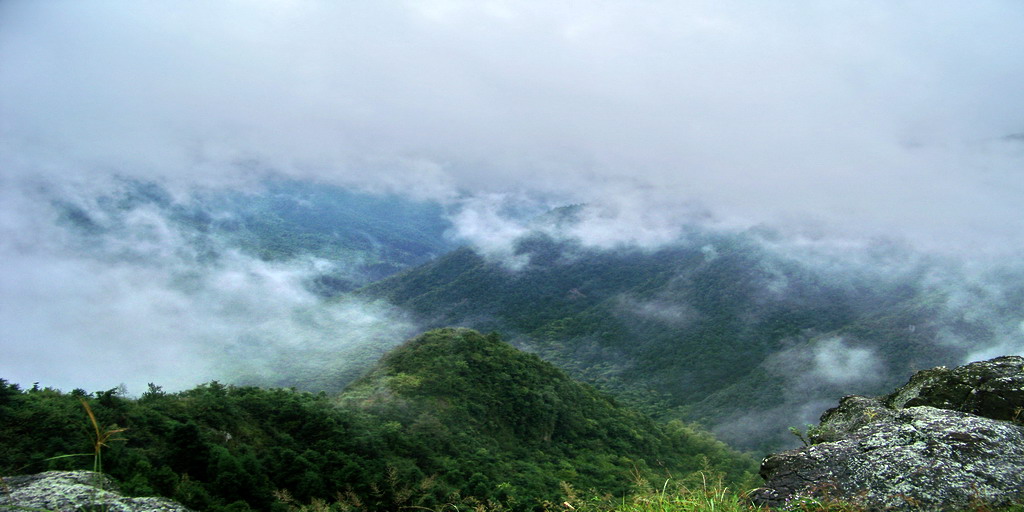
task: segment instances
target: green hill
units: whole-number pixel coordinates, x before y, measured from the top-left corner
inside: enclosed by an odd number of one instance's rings
[[[821,269],[770,251],[750,236],[694,233],[686,241],[656,249],[595,250],[536,234],[519,241],[517,254],[530,258],[527,267],[513,271],[466,248],[359,290],[360,295],[385,299],[416,313],[428,326],[458,325],[507,333],[514,344],[553,362],[570,373],[664,419],[679,418],[715,427],[724,439],[744,449],[771,449],[793,441],[786,427],[812,420],[802,412],[847,393],[883,393],[898,383],[889,375],[903,375],[915,369],[958,361],[964,354],[964,346],[940,341],[940,336],[958,331],[980,333],[982,321],[949,323],[943,293],[928,287],[915,267],[898,273],[873,272],[870,267]]]
[[[90,428],[78,400],[86,398],[102,425],[126,427],[122,442],[109,442],[103,461],[105,470],[121,481],[128,494],[170,496],[198,510],[286,510],[285,496],[300,504],[314,499],[342,501],[358,510],[392,510],[408,507],[437,508],[447,503],[465,506],[488,502],[526,511],[562,497],[562,483],[618,497],[629,492],[634,478],[681,479],[698,470],[723,474],[728,482],[748,484],[756,466],[754,460],[732,451],[709,435],[681,423],[659,424],[644,415],[624,407],[531,354],[520,352],[496,337],[465,329],[440,329],[419,336],[389,353],[372,372],[335,397],[283,389],[225,386],[215,382],[170,395],[155,386],[136,400],[120,397],[114,390],[88,395],[80,389],[68,394],[38,387],[25,391],[0,380],[0,434],[6,443],[0,454],[0,474],[91,467],[92,457],[49,458],[91,451]]]
[[[540,493],[564,480],[582,488],[594,488],[624,492],[630,470],[637,469],[653,474],[684,474],[700,469],[707,461],[713,469],[726,472],[732,481],[742,480],[747,461],[710,437],[680,423],[664,426],[635,411],[621,406],[589,386],[573,381],[565,373],[534,355],[524,353],[499,340],[496,334],[486,335],[467,329],[442,329],[426,333],[388,354],[375,371],[351,386],[342,395],[343,403],[401,420],[404,424],[422,427],[431,437],[422,441],[426,447],[450,443],[449,451],[484,456],[471,464],[477,477]],[[467,437],[457,433],[472,432],[478,435]]]

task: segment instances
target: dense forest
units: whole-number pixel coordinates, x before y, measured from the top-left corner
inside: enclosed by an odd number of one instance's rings
[[[155,317],[174,311],[184,332],[157,339],[137,338],[187,354],[199,347],[225,378],[166,393],[158,381],[136,397],[117,388],[96,392],[4,383],[0,400],[0,433],[5,441],[0,472],[8,474],[92,465],[91,444],[83,400],[110,429],[128,428],[104,447],[103,469],[122,482],[127,493],[167,495],[199,510],[284,510],[319,500],[367,510],[480,504],[523,511],[557,502],[569,487],[604,496],[627,496],[637,481],[681,481],[700,471],[740,490],[754,487],[755,460],[765,453],[800,442],[788,429],[810,423],[842,394],[886,394],[916,369],[959,362],[973,350],[1006,338],[1024,301],[1024,277],[1005,267],[976,275],[881,244],[854,260],[792,252],[766,228],[734,232],[690,226],[677,239],[651,247],[594,247],[568,235],[586,220],[588,205],[559,208],[528,218],[504,254],[485,251],[450,236],[449,213],[436,204],[293,182],[268,182],[261,193],[227,192],[178,198],[156,184],[127,180],[114,192],[85,201],[53,201],[54,218],[69,254],[115,268],[110,283],[134,275],[131,305],[153,303]]]
[[[849,393],[882,394],[899,384],[901,377],[918,369],[959,363],[970,349],[1000,340],[999,323],[1014,325],[1014,312],[1006,304],[1024,305],[1020,279],[1007,273],[998,293],[1003,305],[982,315],[965,310],[954,301],[986,300],[983,286],[966,292],[947,285],[959,275],[931,262],[903,261],[905,254],[883,248],[866,262],[838,270],[802,261],[773,249],[756,233],[719,233],[695,230],[685,239],[656,249],[596,250],[537,230],[518,241],[516,256],[530,263],[515,270],[466,247],[417,268],[359,289],[362,296],[382,298],[416,313],[425,325],[460,325],[507,333],[514,344],[557,364],[577,378],[593,384],[661,419],[696,421],[714,429],[722,439],[745,449],[768,451],[794,442],[786,427],[809,422],[835,398]]]
[[[196,304],[192,315],[211,315],[215,324],[226,317],[231,330],[216,333],[230,358],[217,358],[220,381],[248,385],[295,387],[302,390],[340,392],[401,339],[430,328],[458,326],[502,333],[515,347],[536,354],[578,378],[663,421],[675,419],[701,424],[738,449],[763,452],[794,445],[787,427],[813,422],[818,412],[846,393],[876,394],[890,392],[902,376],[930,366],[959,364],[976,352],[1015,338],[1024,301],[1024,273],[1009,266],[987,268],[981,274],[882,240],[854,254],[837,255],[796,248],[767,226],[732,232],[695,224],[686,226],[678,238],[652,246],[589,246],[573,235],[596,213],[586,204],[520,214],[523,229],[504,241],[512,252],[493,254],[451,235],[453,213],[435,203],[311,183],[270,180],[254,191],[196,193],[183,199],[154,183],[126,180],[115,190],[87,201],[54,200],[53,209],[71,250],[95,259],[137,265],[145,276],[166,274],[159,288]],[[245,302],[256,293],[279,292],[258,282],[278,278],[259,274],[264,263],[296,277],[281,294],[263,297],[287,316],[249,329],[253,312],[269,306]],[[250,272],[251,289],[222,289],[224,278],[236,279],[237,272]],[[172,258],[146,249],[159,244],[178,244]],[[172,240],[151,239],[160,230],[172,232]],[[165,224],[138,223],[156,217]],[[126,247],[122,239],[141,242]]]
[[[67,393],[37,386],[27,390],[0,380],[0,435],[5,441],[0,456],[0,474],[92,467],[95,436],[82,404],[94,411],[101,429],[95,433],[113,432],[102,453],[102,469],[121,481],[127,494],[169,496],[193,508],[207,511],[288,510],[288,506],[319,500],[367,510],[482,504],[515,510],[530,510],[559,499],[567,485],[603,495],[624,496],[637,478],[681,480],[699,471],[742,487],[753,485],[754,460],[730,449],[709,434],[682,422],[657,423],[644,414],[619,405],[605,394],[568,378],[561,370],[500,340],[497,334],[484,335],[467,329],[440,329],[418,336],[387,354],[376,368],[338,394],[312,393],[283,388],[241,387],[212,382],[179,393],[167,393],[154,383],[139,398],[122,397],[116,389],[94,393],[78,389]]]
[[[46,470],[101,467],[131,495],[166,495],[198,511],[457,510],[625,512],[614,503],[669,495],[674,485],[727,495],[740,508],[706,512],[742,512],[767,455],[807,444],[823,412],[847,395],[887,395],[917,371],[1024,353],[1024,93],[1024,2],[750,2],[746,0],[549,2],[430,0],[390,2],[116,2],[0,0],[0,477],[25,476],[0,487],[1,498]]]

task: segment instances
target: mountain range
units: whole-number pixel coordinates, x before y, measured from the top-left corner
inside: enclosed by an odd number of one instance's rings
[[[280,388],[239,387],[213,382],[172,394],[153,384],[136,400],[111,391],[91,393],[34,387],[25,391],[0,379],[0,433],[6,441],[0,456],[0,474],[14,474],[29,470],[79,469],[87,464],[118,479],[128,496],[168,496],[197,511],[287,510],[290,505],[330,500],[343,509],[390,510],[445,507],[485,507],[492,510],[535,510],[557,502],[572,488],[614,496],[628,495],[638,480],[686,479],[700,472],[731,485],[752,486],[756,461],[727,447],[709,434],[679,422],[663,424],[625,406],[531,354],[517,350],[493,334],[486,335],[467,329],[438,329],[416,337],[391,350],[371,371],[338,394],[310,393]],[[88,417],[92,418],[97,438],[91,435]]]
[[[958,291],[933,277],[947,268],[935,262],[909,263],[892,272],[902,254],[877,254],[870,260],[838,270],[806,262],[772,249],[754,233],[722,234],[696,230],[682,241],[654,249],[593,249],[537,231],[519,240],[514,255],[530,263],[514,270],[465,247],[416,268],[364,287],[357,294],[386,300],[412,312],[427,326],[458,325],[502,332],[515,343],[659,418],[693,420],[712,428],[722,439],[740,448],[763,450],[789,444],[787,426],[811,422],[823,403],[849,392],[887,393],[908,371],[961,361],[973,349],[999,338],[991,326],[1000,312],[970,318],[951,301]]]
[[[658,244],[596,244],[581,235],[596,216],[590,205],[574,205],[521,215],[498,251],[454,234],[459,211],[430,202],[308,183],[266,182],[257,191],[173,193],[156,184],[125,180],[115,192],[87,199],[52,196],[50,206],[65,260],[85,259],[119,280],[123,275],[158,276],[155,288],[180,300],[154,314],[195,303],[184,311],[220,323],[209,333],[183,323],[184,333],[215,341],[209,357],[227,368],[224,379],[169,393],[156,383],[135,399],[118,388],[91,393],[3,382],[0,423],[10,443],[0,470],[75,469],[83,464],[60,456],[89,451],[79,402],[91,404],[103,424],[130,428],[125,444],[112,444],[105,468],[131,493],[170,496],[198,509],[269,509],[286,498],[299,503],[340,494],[373,508],[490,502],[515,509],[559,499],[560,482],[616,495],[631,492],[630,479],[677,478],[703,469],[736,485],[751,487],[755,456],[798,443],[788,428],[806,424],[843,394],[886,394],[916,369],[957,364],[980,354],[1014,347],[1024,303],[1024,275],[1011,264],[977,267],[926,255],[884,239],[839,252],[824,239],[804,243],[766,227],[733,231],[697,222]]]

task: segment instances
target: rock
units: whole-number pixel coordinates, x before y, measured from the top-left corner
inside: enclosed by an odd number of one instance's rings
[[[896,416],[896,411],[888,407],[879,399],[850,395],[842,398],[838,407],[827,410],[821,417],[819,426],[808,432],[810,441],[814,444],[836,441],[866,425],[891,419]]]
[[[1006,356],[986,361],[973,363],[951,370],[943,367],[917,372],[907,384],[884,399],[892,407],[897,408],[923,405],[959,411],[999,420],[1024,420],[1024,358],[1016,356]]]
[[[855,503],[870,509],[922,508],[932,510],[966,508],[976,505],[999,506],[1024,502],[1024,425],[1017,422],[1024,393],[1024,358],[1005,357],[952,369],[941,367],[916,373],[907,384],[884,398],[845,396],[837,407],[825,412],[819,425],[808,433],[813,445],[769,456],[763,461],[760,473],[767,483],[752,496],[758,504],[779,507],[795,499],[828,497]]]
[[[9,512],[39,509],[55,512],[73,512],[83,510],[102,510],[112,512],[191,512],[186,507],[166,498],[141,498],[125,497],[117,493],[115,484],[108,476],[88,471],[50,471],[39,474],[1,478],[3,483],[0,489],[0,512]]]

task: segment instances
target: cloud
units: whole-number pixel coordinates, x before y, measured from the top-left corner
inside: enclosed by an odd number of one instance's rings
[[[729,228],[713,219],[698,205],[683,201],[669,201],[648,189],[631,184],[624,184],[617,195],[603,198],[588,204],[569,204],[573,197],[563,194],[546,196],[526,192],[477,194],[462,198],[450,205],[453,237],[470,244],[486,257],[499,262],[509,269],[521,269],[530,263],[528,255],[519,253],[519,241],[527,235],[541,235],[587,249],[610,250],[625,248],[652,250],[684,240],[687,232],[697,223],[707,227]]]
[[[924,278],[928,291],[941,299],[941,311],[936,321],[941,325],[936,335],[937,342],[949,346],[959,348],[964,354],[962,361],[954,361],[950,364],[963,364],[1004,355],[1024,355],[1024,332],[1021,328],[1021,312],[1024,307],[1024,271],[1016,261],[995,263],[971,261],[955,267],[935,268]]]
[[[529,262],[529,257],[515,253],[516,241],[530,232],[528,219],[522,217],[523,206],[528,211],[538,212],[536,203],[527,199],[503,194],[485,194],[471,197],[461,201],[451,218],[455,237],[467,240],[484,256],[502,263],[508,269],[523,269]]]
[[[809,375],[830,384],[849,385],[875,381],[884,368],[882,362],[872,348],[861,346],[849,346],[843,338],[836,337],[821,341],[815,344],[812,349],[813,361],[813,367]]]
[[[1015,87],[1024,77],[1024,64],[1010,49],[1024,45],[1021,5],[1006,1],[866,5],[856,2],[753,5],[743,2],[664,2],[555,5],[545,2],[428,2],[354,5],[312,0],[305,2],[142,2],[127,8],[116,2],[4,2],[0,35],[0,125],[5,160],[59,155],[64,162],[54,173],[97,173],[104,169],[151,178],[232,184],[252,173],[272,169],[294,177],[385,188],[443,199],[527,190],[604,206],[601,216],[656,229],[637,232],[594,218],[593,230],[579,235],[597,245],[663,241],[659,225],[679,221],[662,206],[699,201],[721,221],[740,224],[819,222],[848,236],[894,235],[926,248],[966,252],[1020,249],[1024,223],[1016,213],[1021,186],[1021,102]]]
[[[762,446],[772,446],[779,450],[799,447],[800,442],[788,429],[794,427],[803,432],[807,425],[816,425],[822,413],[837,404],[834,398],[824,399],[817,397],[802,401],[790,399],[783,405],[762,410],[740,412],[730,416],[714,426],[712,430],[717,437],[739,446],[750,446],[753,440],[759,440]]]
[[[666,325],[676,329],[684,329],[692,325],[697,321],[702,319],[703,315],[690,305],[682,302],[662,299],[644,300],[626,295],[616,297],[615,307],[618,312],[639,317],[646,320],[652,320]]]
[[[713,425],[714,433],[725,441],[741,446],[754,446],[757,439],[760,446],[795,447],[800,443],[789,431],[790,426],[803,430],[805,425],[817,424],[819,416],[830,407],[834,407],[838,398],[848,394],[877,392],[880,385],[893,380],[887,373],[884,361],[876,349],[861,341],[841,336],[830,336],[819,339],[799,340],[792,346],[770,355],[762,365],[771,379],[763,384],[770,387],[779,384],[780,392],[763,408],[751,411],[739,411]]]
[[[450,209],[456,235],[515,267],[526,263],[514,254],[514,239],[533,228],[595,248],[654,247],[683,238],[687,222],[737,231],[755,227],[779,248],[825,263],[859,254],[875,254],[854,264],[883,262],[902,271],[901,256],[923,249],[991,264],[1024,249],[1022,122],[1024,66],[1015,49],[1024,46],[1024,7],[1014,1],[791,4],[775,5],[734,1],[577,3],[439,1],[353,4],[323,1],[123,2],[0,1],[0,235],[4,351],[27,357],[37,339],[84,364],[59,379],[48,357],[3,371],[68,381],[92,374],[103,387],[104,365],[126,350],[122,363],[148,370],[146,346],[193,353],[245,339],[318,340],[362,310],[350,304],[302,329],[294,318],[308,315],[313,299],[300,285],[322,263],[309,258],[269,265],[217,245],[203,249],[153,209],[139,208],[113,220],[93,202],[121,178],[159,183],[176,202],[205,187],[248,188],[273,175],[442,200]],[[586,203],[576,224],[537,224],[547,208]],[[200,379],[213,373],[201,358],[187,359],[182,371]],[[368,313],[405,326],[400,313],[366,305]],[[1008,347],[1019,333],[1004,329]]]
[[[91,391],[109,389],[125,382],[130,392],[141,392],[149,381],[176,390],[214,379],[280,380],[281,376],[343,380],[374,360],[365,354],[378,355],[413,334],[417,328],[404,313],[386,304],[349,300],[325,302],[307,286],[313,278],[331,270],[332,262],[303,255],[286,261],[264,261],[238,251],[226,240],[207,237],[168,220],[166,212],[149,203],[104,208],[102,203],[119,200],[117,194],[102,197],[32,194],[22,187],[3,191],[3,198],[20,207],[20,216],[4,218],[0,255],[5,264],[0,276],[0,321],[4,334],[0,377],[23,384],[34,382],[67,390],[78,386]]]
[[[850,393],[874,388],[890,379],[884,357],[873,344],[847,336],[829,335],[819,339],[793,340],[794,346],[771,354],[764,364],[770,373],[787,382],[788,395],[806,399],[817,395],[818,400],[836,393]]]

